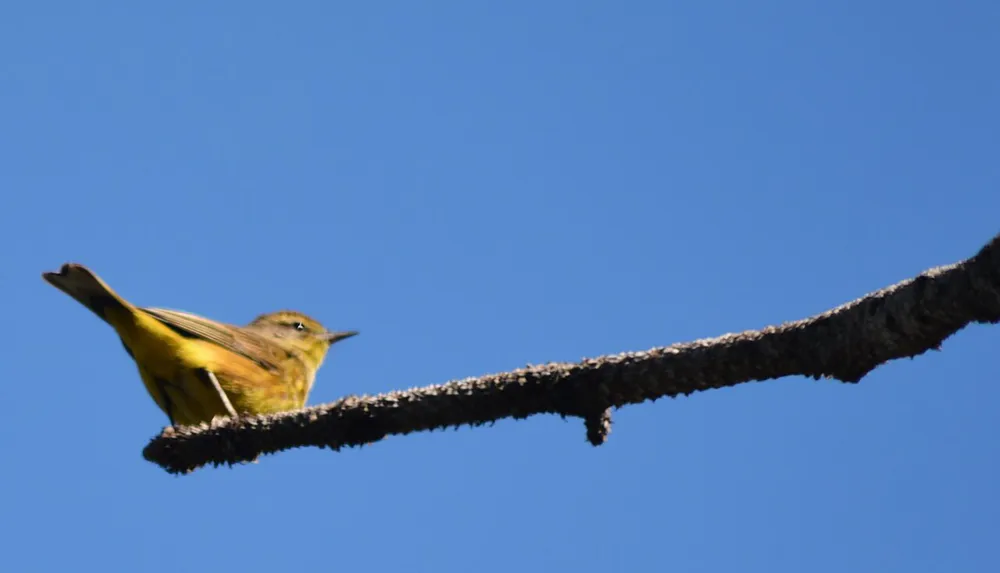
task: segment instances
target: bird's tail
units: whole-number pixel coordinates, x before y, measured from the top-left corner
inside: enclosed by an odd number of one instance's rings
[[[110,314],[135,313],[135,308],[116,293],[94,273],[85,266],[74,263],[68,263],[63,265],[58,272],[46,272],[42,274],[44,280],[67,294],[82,304],[108,323],[114,325]]]

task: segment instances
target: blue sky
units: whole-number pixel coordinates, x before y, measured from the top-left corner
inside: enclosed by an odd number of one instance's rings
[[[946,342],[942,352],[885,365],[856,386],[791,377],[617,411],[610,441],[599,449],[586,444],[581,422],[549,417],[401,437],[340,454],[306,448],[264,458],[258,465],[174,477],[141,458],[141,448],[166,424],[109,327],[39,278],[66,261],[84,262],[137,304],[179,308],[236,323],[285,306],[303,310],[334,328],[358,328],[363,334],[337,347],[319,375],[310,403],[429,384],[537,363],[641,349],[804,318],[934,266],[967,258],[1000,229],[998,4],[983,2],[786,2],[336,2],[94,3],[16,3],[0,14],[0,233],[7,326],[0,330],[0,398],[7,408],[0,438],[0,537],[9,571],[288,571],[322,567],[371,571],[989,571],[999,527],[997,327],[972,326]]]

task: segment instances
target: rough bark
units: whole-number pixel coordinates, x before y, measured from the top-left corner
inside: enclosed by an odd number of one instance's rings
[[[463,425],[477,426],[505,418],[524,418],[541,413],[580,417],[585,423],[587,439],[596,446],[606,441],[611,425],[610,408],[744,383],[798,375],[855,383],[879,365],[895,359],[913,357],[939,347],[945,339],[972,322],[993,323],[1000,321],[1000,234],[971,258],[956,264],[936,268],[813,317],[791,323],[643,351],[597,357],[577,363],[553,363],[376,396],[348,396],[335,402],[277,415],[223,420],[197,427],[168,427],[145,447],[143,456],[172,473],[186,473],[204,465],[234,464],[254,460],[259,455],[307,445],[333,449],[372,443],[389,436]]]

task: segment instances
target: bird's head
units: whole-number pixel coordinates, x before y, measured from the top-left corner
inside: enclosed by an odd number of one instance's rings
[[[296,311],[284,310],[259,316],[249,324],[248,328],[266,336],[273,337],[280,344],[299,350],[313,362],[312,367],[318,369],[331,345],[347,338],[357,335],[359,331],[330,331],[317,321],[306,315]]]

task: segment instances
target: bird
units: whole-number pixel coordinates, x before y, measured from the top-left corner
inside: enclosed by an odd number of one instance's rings
[[[317,373],[333,344],[359,334],[357,330],[329,331],[316,320],[298,311],[284,310],[259,315],[244,327],[223,323],[191,313],[163,308],[135,306],[120,296],[89,268],[77,263],[66,263],[56,272],[43,272],[44,280],[82,304],[114,329],[127,353],[135,363],[147,391],[172,425],[190,426],[209,423],[220,417],[232,418],[294,410],[305,406]]]

